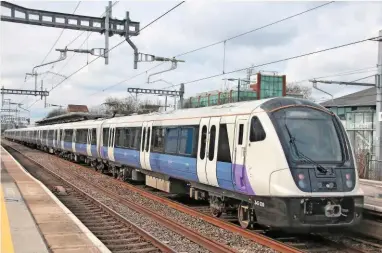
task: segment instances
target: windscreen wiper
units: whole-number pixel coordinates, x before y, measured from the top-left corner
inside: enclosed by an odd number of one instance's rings
[[[293,145],[298,157],[303,159],[303,160],[311,163],[317,166],[317,168],[321,173],[325,173],[325,174],[329,171],[321,165],[305,155],[299,151],[296,144],[296,140],[294,136],[293,137],[286,123],[285,126],[285,127],[288,133],[290,139],[290,143]]]

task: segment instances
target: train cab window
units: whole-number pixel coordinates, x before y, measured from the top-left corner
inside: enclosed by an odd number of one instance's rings
[[[253,142],[261,141],[265,139],[266,138],[266,134],[260,121],[258,118],[259,117],[254,116],[251,121],[250,137],[250,141]]]
[[[194,132],[194,128],[182,128],[181,130],[179,142],[179,154],[191,155],[193,152],[193,143],[194,137],[193,139]]]
[[[92,132],[91,139],[92,137],[91,141],[91,145],[96,145],[97,141],[96,130],[94,127],[92,130]]]
[[[201,160],[203,160],[205,158],[206,148],[207,132],[207,126],[203,126],[202,129],[201,136],[201,138],[200,141],[201,139],[200,146],[201,144],[200,153],[199,155]]]
[[[103,146],[108,146],[109,136],[109,128],[103,128]]]
[[[147,130],[146,146],[146,152],[150,151],[149,150],[149,146],[150,142],[149,144],[151,134],[151,130],[149,126]]]
[[[177,128],[168,128],[166,129],[165,148],[165,153],[169,153],[173,154],[177,152],[178,142],[179,129]]]
[[[238,145],[242,145],[243,143],[244,128],[244,124],[239,124],[239,128],[238,139]]]
[[[215,147],[216,131],[216,127],[214,124],[211,128],[210,133],[209,151],[208,157],[211,162],[214,158]]]
[[[231,163],[231,156],[229,143],[227,127],[227,124],[220,124],[219,131],[219,141],[218,146],[217,161]]]
[[[152,150],[156,152],[163,152],[164,148],[164,129],[161,127],[153,127],[152,145]]]

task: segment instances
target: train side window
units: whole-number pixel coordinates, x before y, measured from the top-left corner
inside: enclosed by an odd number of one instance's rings
[[[201,137],[201,141],[200,146],[201,144],[200,153],[199,155],[201,160],[203,160],[205,157],[206,148],[207,132],[207,126],[203,126],[202,129]]]
[[[239,130],[238,141],[238,145],[242,145],[243,143],[244,128],[244,124],[239,124]]]
[[[132,133],[133,132],[131,128],[124,128],[124,134],[123,143],[123,147],[128,148],[130,147],[130,141]]]
[[[147,129],[146,147],[146,152],[150,151],[149,150],[150,139],[151,133],[151,129],[149,126]]]
[[[142,145],[141,150],[144,151],[145,144],[146,132],[146,128],[143,128],[142,143]]]
[[[109,128],[103,128],[103,146],[108,146],[109,134]]]
[[[194,137],[193,139],[194,132],[194,128],[190,128],[190,127],[188,128],[182,128],[181,130],[179,144],[179,151],[178,149],[179,154],[191,155],[193,151],[193,143]]]
[[[140,149],[139,148],[141,142],[141,138],[142,128],[135,128],[135,135],[134,135],[132,147],[136,149]]]
[[[260,121],[258,118],[259,117],[254,116],[251,121],[251,122],[250,141],[253,142],[262,141],[266,138],[266,134]]]
[[[166,129],[165,150],[165,153],[172,153],[172,154],[177,152],[178,142],[179,129],[177,128],[170,128]]]
[[[152,145],[152,150],[158,152],[163,152],[164,148],[164,129],[161,127],[153,127]]]
[[[227,124],[220,124],[219,131],[219,141],[218,146],[217,161],[231,163],[231,155],[229,143],[227,127]]]
[[[92,130],[92,134],[91,145],[96,145],[97,141],[96,130],[94,127]]]
[[[214,124],[211,128],[210,133],[209,151],[209,159],[211,162],[214,158],[215,147],[216,127]]]
[[[123,143],[124,133],[123,135],[124,129],[122,128],[116,128],[115,141],[115,145],[113,146],[123,148]]]

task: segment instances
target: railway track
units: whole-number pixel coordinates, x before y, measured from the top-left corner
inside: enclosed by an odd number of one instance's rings
[[[223,220],[215,218],[209,213],[209,209],[207,206],[199,205],[187,205],[187,203],[181,203],[168,194],[156,191],[151,188],[122,182],[111,177],[110,180],[113,180],[113,184],[119,185],[123,188],[138,193],[147,198],[153,200],[190,215],[204,220],[216,226],[238,234],[253,241],[281,252],[346,252],[353,253],[370,252],[349,246],[342,243],[331,240],[321,235],[310,234],[302,236],[298,235],[273,234],[268,232],[262,228],[257,228],[253,231],[243,229],[237,225],[237,220],[231,217]],[[73,165],[75,163],[44,153],[46,155],[54,157],[54,159],[59,159],[66,163]],[[78,166],[86,168],[91,173],[100,174],[90,168],[83,166]],[[381,252],[377,250],[372,252]],[[106,190],[110,195],[110,191]]]
[[[160,252],[174,253],[175,251],[121,216],[116,212],[97,200],[74,185],[53,172],[45,169],[42,170],[43,167],[32,160],[24,156],[20,153],[8,149],[13,156],[36,178],[49,188],[68,209],[112,252],[119,253],[145,252],[149,253]]]
[[[71,196],[78,194],[82,197],[77,198],[77,202],[73,197],[70,200],[63,198],[63,204],[69,203],[68,209],[74,208],[73,212],[80,220],[84,219],[84,226],[90,225],[89,230],[95,234],[112,252],[176,252],[167,246],[142,230],[126,219],[73,184],[54,172],[46,168],[42,165],[31,158],[26,156],[16,149],[6,145],[8,151],[22,164],[27,160],[31,161],[29,165],[25,166],[28,171],[32,163],[37,167],[52,175],[60,185],[65,185],[64,189],[72,193],[72,188],[76,193]],[[175,222],[144,207],[127,200],[117,194],[110,191],[80,176],[76,176],[77,180],[82,180],[85,184],[91,187],[133,210],[142,214],[146,215],[162,225],[196,243],[206,249],[212,252],[233,253],[238,251],[224,245],[204,237],[198,233],[180,225]],[[99,224],[92,222],[96,216],[104,224]],[[142,237],[138,238],[131,233],[132,230]],[[46,179],[41,182],[51,185],[50,181]],[[41,179],[38,173],[33,174],[37,179]],[[123,228],[123,226],[131,225],[132,229]],[[129,249],[133,247],[145,247],[141,249]],[[109,232],[117,237],[108,236]],[[139,241],[129,242],[133,238]],[[118,225],[119,221],[125,224]],[[110,218],[118,219],[113,221]],[[120,234],[119,231],[126,232]],[[156,251],[153,246],[158,249]]]

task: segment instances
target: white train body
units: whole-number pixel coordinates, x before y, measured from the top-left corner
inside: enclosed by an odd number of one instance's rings
[[[218,216],[223,212],[238,210],[240,223],[244,228],[255,221],[266,226],[282,228],[319,228],[352,226],[358,223],[362,216],[363,194],[360,188],[354,155],[346,133],[339,119],[325,108],[306,100],[290,98],[274,98],[262,100],[229,104],[204,108],[180,110],[171,112],[129,116],[100,120],[93,120],[20,129],[6,130],[5,137],[35,145],[66,156],[74,160],[83,160],[97,169],[123,179],[144,181],[149,185],[168,192],[187,193],[193,198],[209,200],[214,214]]]

